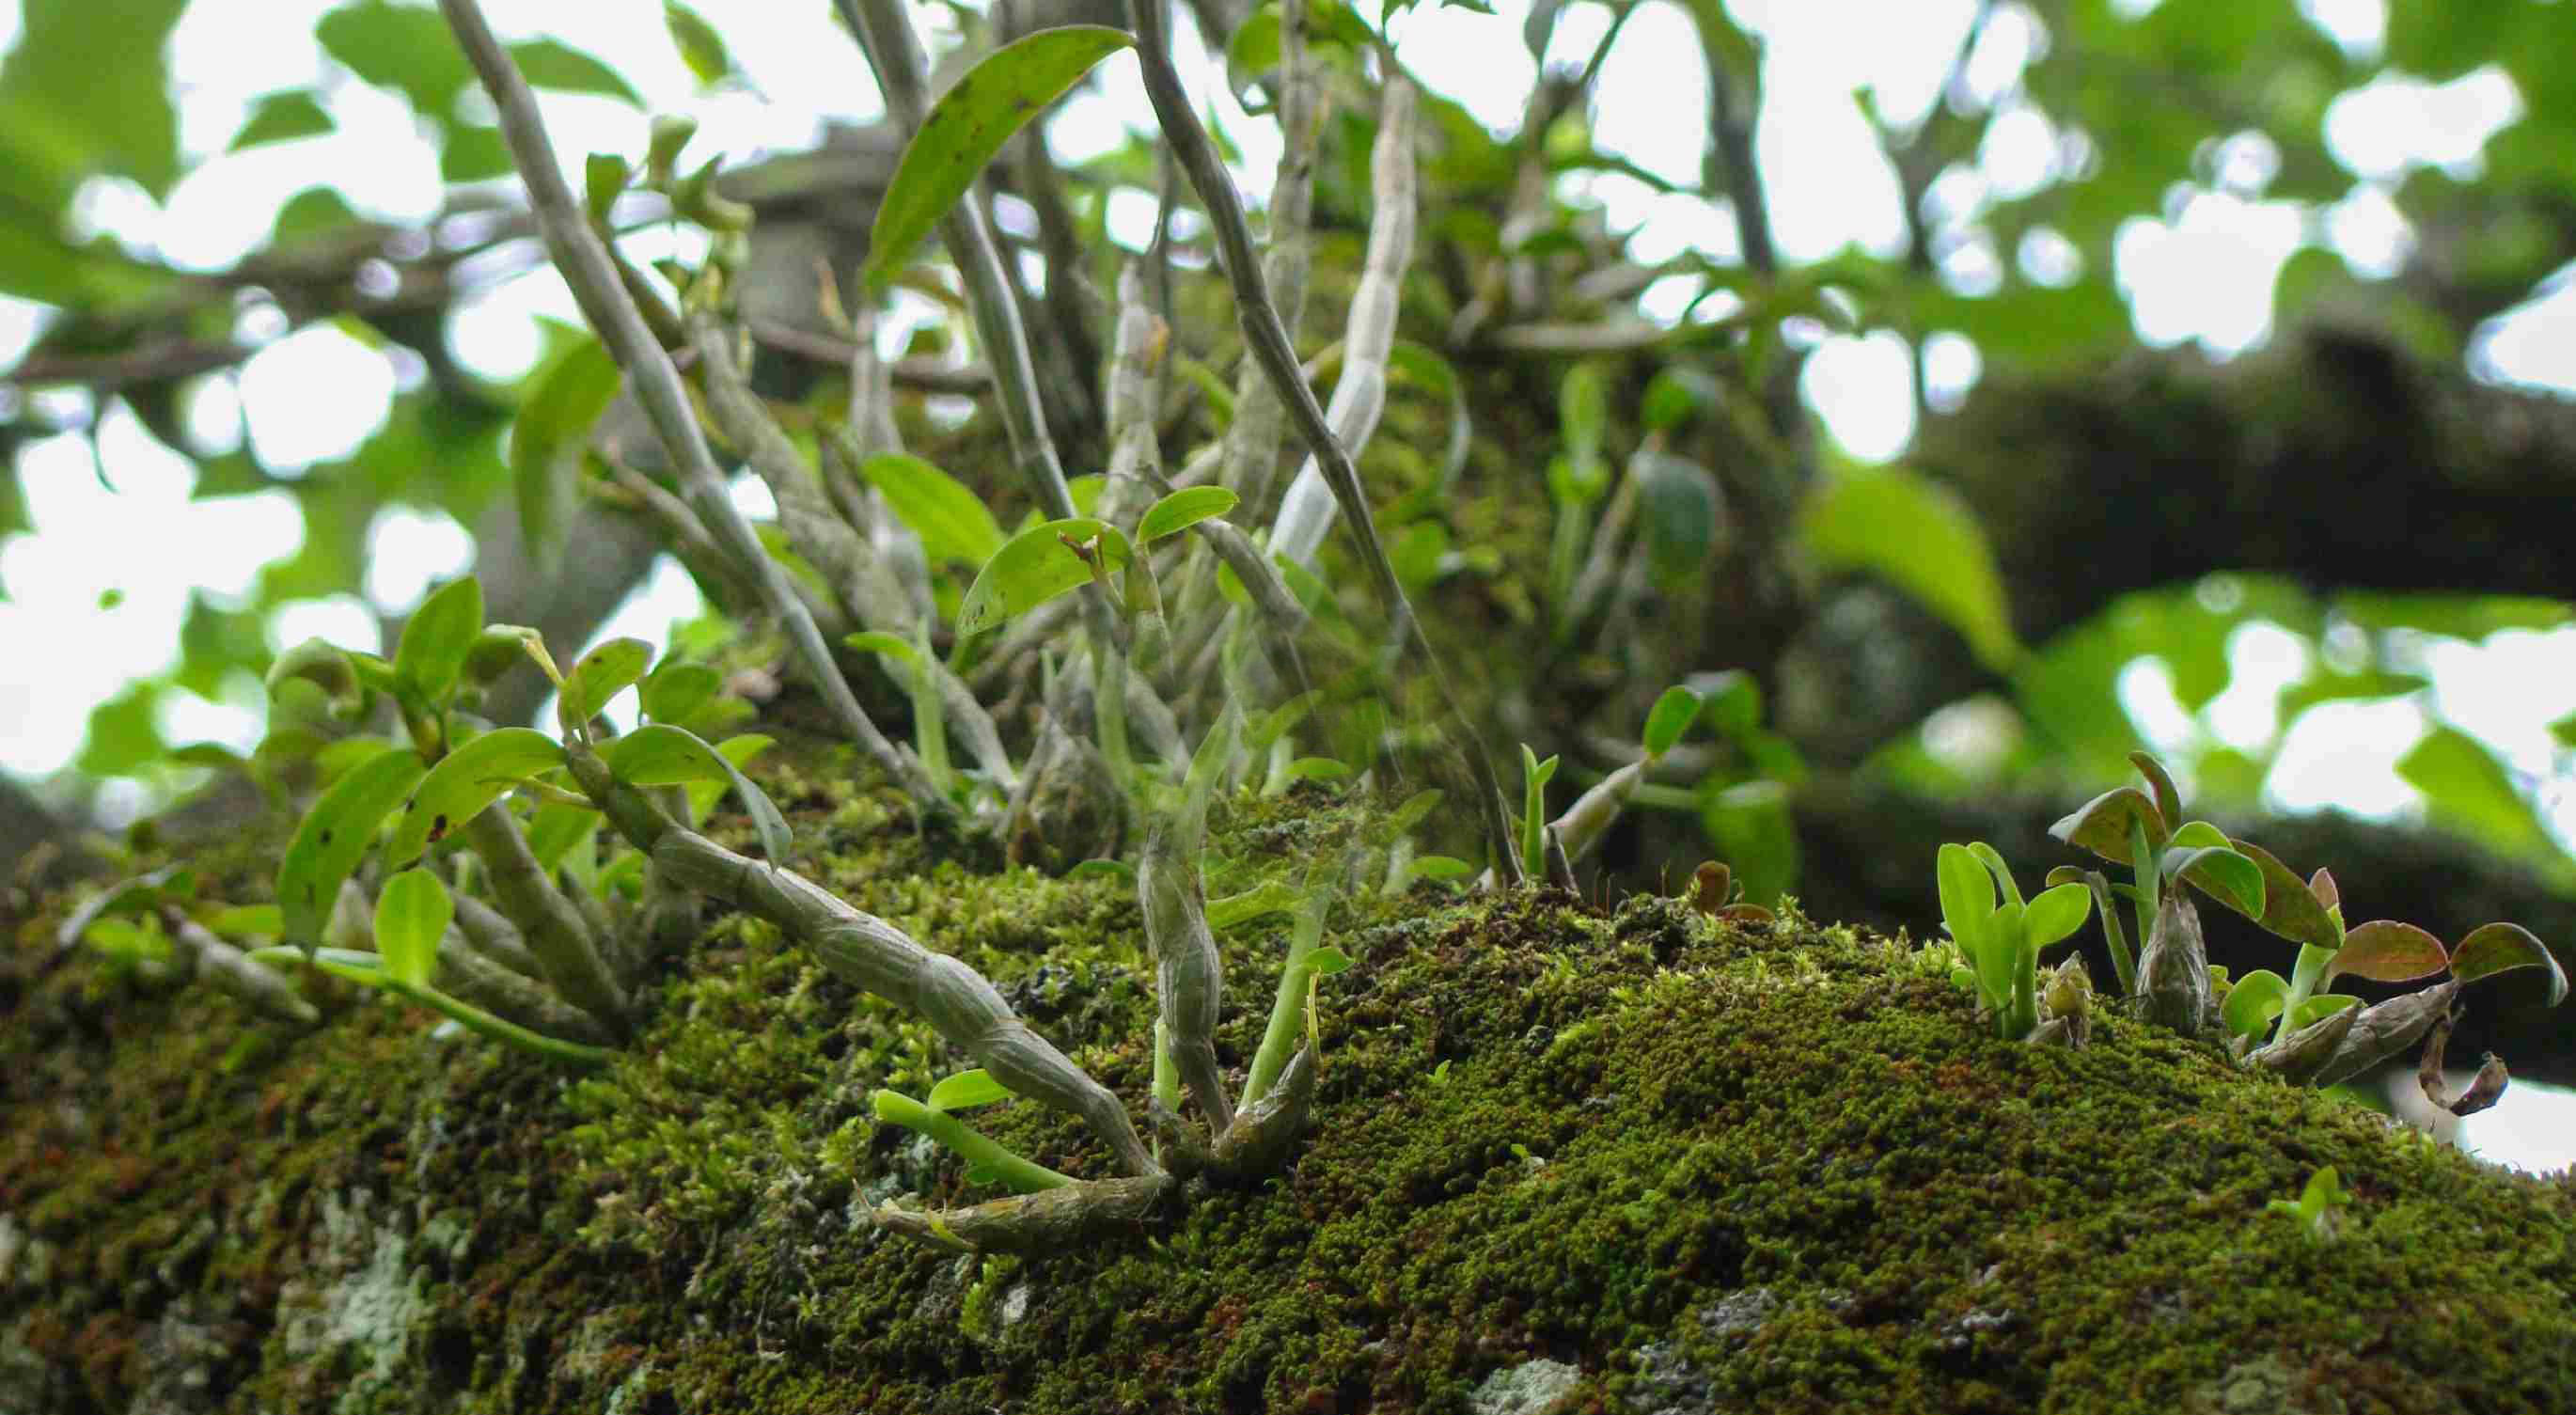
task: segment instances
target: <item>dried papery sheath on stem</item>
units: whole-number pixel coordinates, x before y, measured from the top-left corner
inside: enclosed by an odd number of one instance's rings
[[[2210,1016],[2213,994],[2200,922],[2195,908],[2178,881],[2162,893],[2151,937],[2147,940],[2139,961],[2139,986],[2144,1017],[2186,1037],[2197,1036]]]
[[[1198,1104],[1212,1134],[1222,1134],[1234,1119],[1214,1050],[1213,1036],[1222,1000],[1223,965],[1206,920],[1203,886],[1198,865],[1209,800],[1233,752],[1238,715],[1230,703],[1195,753],[1180,805],[1155,820],[1139,864],[1138,885],[1149,947],[1155,963],[1160,1014],[1180,1078]]]
[[[2449,1014],[2460,987],[2456,981],[2445,982],[2353,1011],[2358,1013],[2332,1055],[2312,1078],[2318,1086],[2331,1086],[2353,1078],[2398,1055]]]
[[[880,1205],[873,1217],[889,1232],[958,1253],[998,1253],[1040,1256],[1077,1250],[1109,1239],[1132,1236],[1154,1219],[1155,1210],[1174,1183],[1169,1177],[1160,1175],[1076,1183],[959,1209],[925,1212]]]
[[[603,758],[581,743],[570,744],[566,756],[575,780],[621,834],[674,880],[769,922],[810,947],[827,968],[848,982],[921,1014],[1009,1090],[1080,1118],[1100,1137],[1123,1172],[1139,1176],[1160,1173],[1117,1098],[1019,1020],[988,981],[958,959],[932,953],[890,923],[855,908],[794,872],[742,856],[680,825],[638,788],[615,779]]]
[[[475,0],[441,0],[441,11],[498,111],[499,125],[525,185],[549,254],[648,416],[687,498],[727,555],[761,594],[764,608],[783,626],[798,659],[838,723],[892,779],[907,785],[916,774],[859,705],[804,601],[730,498],[672,361],[627,290],[617,264],[559,170],[532,95],[514,62],[493,36]],[[949,815],[945,801],[915,795],[916,803],[929,814]]]

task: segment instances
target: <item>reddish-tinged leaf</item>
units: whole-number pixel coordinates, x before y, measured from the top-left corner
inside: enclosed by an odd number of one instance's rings
[[[2328,986],[2340,975],[2349,974],[2380,982],[2404,982],[2435,975],[2449,966],[2450,958],[2438,938],[2416,926],[2389,920],[2375,920],[2356,926],[2347,933],[2344,946],[2336,952],[2320,986]]]
[[[2138,751],[2129,754],[2129,759],[2151,787],[2154,804],[2162,819],[2170,825],[2178,825],[2183,818],[2178,792],[2170,776],[2158,760],[2149,753]]]
[[[2291,941],[2331,950],[2340,948],[2344,932],[2304,881],[2269,853],[2243,840],[2231,840],[2232,848],[2254,862],[2264,876],[2264,912],[2258,916],[2248,913],[2222,893],[2209,896],[2253,920],[2269,932]]]
[[[2566,976],[2546,946],[2527,930],[2513,923],[2500,922],[2479,927],[2466,936],[2452,953],[2451,964],[2454,977],[2464,983],[2514,968],[2535,967],[2546,969],[2550,978],[2548,1005],[2556,1006],[2567,994]]]
[[[2320,867],[2309,880],[2309,890],[2322,906],[2330,910],[2339,907],[2339,889],[2328,868]]]
[[[2161,848],[2168,838],[2168,825],[2145,794],[2134,787],[2120,787],[2101,795],[2053,825],[2049,834],[2069,844],[2087,850],[2115,863],[2130,864],[2130,825],[2133,820],[2143,823],[2150,847]]]

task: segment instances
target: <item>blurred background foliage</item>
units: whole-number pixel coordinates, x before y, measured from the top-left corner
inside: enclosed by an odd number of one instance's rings
[[[1575,790],[1612,768],[1657,690],[1692,680],[1718,698],[1690,767],[1610,844],[1604,876],[1632,888],[1723,853],[1759,895],[1793,889],[1820,914],[1927,925],[1933,845],[1975,834],[2034,860],[2038,827],[2154,747],[2212,813],[2331,856],[2360,915],[2415,918],[2447,937],[2489,917],[2520,918],[2561,949],[2575,933],[2569,770],[2576,762],[2576,500],[2576,293],[2576,7],[2542,0],[2040,0],[1940,5],[1542,1],[1530,8],[1318,7],[1340,92],[1318,176],[1319,303],[1307,350],[1327,354],[1367,220],[1368,54],[1382,34],[1426,82],[1424,232],[1407,289],[1390,427],[1367,461],[1398,556],[1487,704],[1493,747],[1564,753]],[[210,829],[260,804],[225,785],[261,742],[268,659],[311,632],[377,648],[433,577],[477,569],[498,620],[538,624],[564,657],[622,611],[649,635],[697,612],[687,585],[586,460],[581,338],[536,245],[486,104],[432,9],[412,4],[23,0],[0,83],[0,737],[12,739],[0,848],[19,887],[112,848],[97,836],[177,804],[169,830]],[[893,158],[863,66],[821,2],[747,10],[619,0],[578,18],[494,5],[577,170],[591,151],[640,162],[653,113],[702,121],[682,167],[726,156],[728,193],[755,206],[765,389],[822,408],[838,396],[816,261],[848,278]],[[1003,223],[1033,270],[1050,265],[1034,208],[1054,185],[1091,254],[1065,275],[1098,291],[1151,234],[1157,161],[1123,60],[1054,120],[1056,184],[1001,171]],[[960,320],[916,292],[891,326],[911,432],[1014,516]],[[1182,310],[1167,431],[1181,448],[1206,440],[1236,351],[1198,223],[1173,219]],[[1278,149],[1261,90],[1268,12],[1204,0],[1199,78],[1257,197]],[[1078,318],[1043,348],[1077,470],[1100,460]],[[1077,1],[921,12],[953,48],[1044,23],[1107,18]],[[691,261],[703,247],[650,198],[613,208],[640,258]],[[1681,162],[1631,137],[1641,122],[1680,133]]]

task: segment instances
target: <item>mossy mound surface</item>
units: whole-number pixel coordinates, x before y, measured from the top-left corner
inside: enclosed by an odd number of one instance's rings
[[[48,966],[56,906],[20,927],[0,1044],[0,1409],[15,1411],[1654,1411],[2576,1410],[2576,1204],[2563,1186],[2491,1170],[2333,1098],[2235,1075],[2213,1049],[2113,1018],[2082,1052],[1992,1042],[1937,960],[1902,942],[1795,918],[1749,932],[1648,897],[1606,909],[1557,893],[1474,901],[1426,891],[1344,907],[1332,935],[1360,964],[1324,984],[1319,1122],[1289,1173],[1258,1190],[1187,1192],[1155,1226],[1096,1249],[1035,1260],[948,1258],[879,1234],[868,1211],[891,1194],[969,1201],[956,1161],[866,1117],[872,1087],[919,1091],[956,1064],[923,1029],[844,985],[762,926],[728,918],[671,970],[644,1038],[609,1071],[578,1079],[359,999],[307,1036],[251,1019],[207,989],[152,993],[103,981],[86,959]],[[813,767],[771,773],[819,879],[987,971],[1029,1019],[1125,1096],[1144,1095],[1148,1014],[1137,911],[1123,883],[999,870],[989,846],[917,839],[887,801]],[[1310,796],[1220,808],[1217,888],[1296,870],[1354,830],[1369,808]],[[1267,1010],[1286,920],[1232,930],[1225,1058],[1239,1070]],[[987,1132],[1068,1173],[1109,1172],[1076,1125],[1017,1101],[976,1116]],[[2328,1164],[2358,1196],[2324,1240],[2268,1209]]]

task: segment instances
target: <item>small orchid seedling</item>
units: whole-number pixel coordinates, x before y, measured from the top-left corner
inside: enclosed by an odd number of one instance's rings
[[[1998,1039],[2027,1040],[2040,1027],[2038,961],[2042,950],[2071,936],[2085,921],[2094,901],[2086,885],[2079,882],[2060,883],[2026,902],[2001,855],[1983,841],[1964,846],[1944,844],[1937,855],[1937,877],[1945,925],[1964,962],[1952,973],[1953,981],[1972,991],[1991,1020]]]
[[[2260,920],[2266,907],[2267,875],[2243,847],[2207,821],[2184,821],[2178,792],[2162,765],[2144,751],[2130,754],[2149,790],[2127,785],[2101,795],[2050,827],[2054,837],[2134,870],[2133,883],[2117,886],[2099,871],[2064,865],[2047,877],[2053,886],[2080,882],[2093,891],[2122,993],[2139,999],[2145,1016],[2187,1036],[2198,1035],[2212,1009],[2214,994],[2196,910],[2174,882],[2186,882],[2232,908]],[[2133,959],[2114,904],[2122,896],[2132,903],[2141,952]]]
[[[2278,1213],[2294,1219],[2311,1238],[2321,1240],[2333,1237],[2334,1211],[2352,1203],[2352,1196],[2342,1188],[2336,1168],[2327,1165],[2311,1175],[2297,1201],[2273,1200],[2266,1204],[2267,1212]]]

